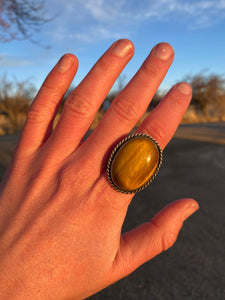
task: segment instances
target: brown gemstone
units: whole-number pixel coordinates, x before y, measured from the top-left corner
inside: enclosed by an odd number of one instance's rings
[[[143,136],[138,136],[127,140],[119,149],[116,153],[112,160],[110,173],[111,179],[114,185],[119,189],[125,191],[134,191],[141,188],[143,186],[153,177],[158,168],[160,160],[160,151],[157,145],[154,141],[147,137]]]

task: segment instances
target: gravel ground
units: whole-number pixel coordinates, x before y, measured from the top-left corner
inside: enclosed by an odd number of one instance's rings
[[[199,141],[189,135],[190,139],[174,138],[164,152],[164,161],[160,171],[153,183],[145,190],[136,194],[129,208],[123,230],[127,231],[150,219],[160,209],[171,201],[185,197],[195,198],[200,203],[200,210],[186,221],[175,245],[167,251],[161,254],[141,267],[132,274],[88,299],[97,300],[103,299],[116,300],[122,299],[127,300],[139,299],[148,300],[212,300],[225,300],[225,237],[224,233],[225,223],[225,147],[222,141],[225,130],[224,124],[211,125],[211,142]],[[15,147],[17,136],[0,137],[0,180],[4,172]],[[191,127],[199,133],[201,125]],[[218,144],[214,135],[216,130],[218,137]],[[177,136],[182,137],[179,131]],[[204,125],[203,131],[208,126]],[[208,139],[201,138],[201,140],[210,140]]]

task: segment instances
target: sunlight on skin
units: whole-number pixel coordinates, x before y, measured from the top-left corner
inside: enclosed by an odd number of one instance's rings
[[[116,79],[133,55],[134,48],[130,40],[122,40],[114,43],[103,55],[67,100],[57,125],[52,132],[53,120],[63,96],[69,87],[76,73],[78,62],[74,55],[66,54],[48,75],[30,109],[24,129],[12,162],[1,185],[0,202],[0,281],[1,299],[82,299],[91,295],[129,274],[142,264],[173,245],[185,219],[198,209],[198,203],[192,199],[182,199],[171,203],[157,214],[151,221],[141,225],[130,232],[121,235],[121,230],[128,208],[133,196],[120,193],[113,189],[107,180],[106,171],[106,163],[109,151],[121,138],[129,133],[144,113],[173,60],[174,54],[170,45],[162,43],[153,48],[148,57],[129,83],[116,98],[98,126],[88,139],[83,139],[97,112]],[[164,148],[172,137],[191,100],[191,87],[185,83],[179,83],[171,89],[157,108],[146,118],[137,131],[151,135]]]

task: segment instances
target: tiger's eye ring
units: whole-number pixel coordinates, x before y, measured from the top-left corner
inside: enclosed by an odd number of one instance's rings
[[[162,163],[162,152],[161,148],[155,139],[147,135],[143,134],[134,134],[127,137],[118,143],[113,150],[109,159],[107,167],[107,173],[108,179],[111,185],[118,191],[123,193],[130,194],[135,193],[142,190],[148,186],[150,182],[154,179],[159,170]]]

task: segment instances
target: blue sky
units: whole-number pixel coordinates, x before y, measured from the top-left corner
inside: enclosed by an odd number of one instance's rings
[[[42,30],[33,37],[41,43],[52,48],[47,49],[27,41],[14,41],[0,44],[0,76],[5,73],[10,78],[14,76],[19,80],[29,79],[38,89],[49,71],[63,54],[70,52],[76,54],[79,60],[79,69],[73,85],[77,85],[102,53],[116,40],[122,38],[128,38],[134,43],[135,49],[134,57],[122,74],[127,82],[137,70],[153,46],[159,42],[164,41],[169,42],[175,50],[175,60],[161,88],[168,89],[175,83],[181,80],[187,75],[193,75],[202,71],[221,75],[225,75],[225,0],[126,0],[46,0],[46,16],[51,17],[57,15],[52,21],[42,26]]]

